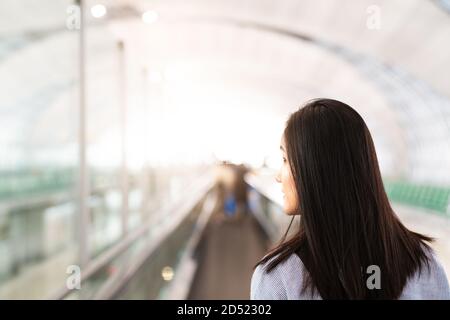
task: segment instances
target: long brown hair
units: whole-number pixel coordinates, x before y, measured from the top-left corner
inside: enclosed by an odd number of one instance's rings
[[[293,254],[298,254],[306,269],[302,290],[312,294],[319,293],[323,299],[395,299],[399,297],[408,279],[425,265],[429,266],[427,251],[432,238],[410,231],[401,223],[391,207],[384,189],[374,145],[369,131],[362,117],[351,107],[339,101],[330,99],[316,99],[309,102],[289,117],[284,133],[288,160],[295,184],[299,205],[298,212],[301,216],[301,221],[298,231],[285,242],[285,236],[279,245],[267,254],[257,265],[268,263],[266,272],[270,272],[280,263]],[[367,266],[375,265],[380,268],[381,289],[369,289],[364,278]]]

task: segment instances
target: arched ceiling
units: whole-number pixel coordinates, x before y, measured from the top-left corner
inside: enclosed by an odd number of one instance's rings
[[[182,119],[193,113],[204,118],[225,117],[233,110],[247,121],[252,121],[253,133],[248,133],[247,146],[253,143],[257,155],[266,147],[257,141],[266,127],[281,128],[286,117],[308,98],[327,96],[343,100],[356,108],[366,120],[373,134],[382,166],[388,174],[447,183],[450,178],[450,79],[445,70],[450,68],[450,47],[444,39],[450,39],[450,15],[432,1],[278,1],[258,0],[124,1],[104,1],[109,10],[108,17],[99,22],[90,19],[87,62],[89,115],[88,136],[92,143],[114,133],[114,120],[119,121],[117,94],[119,75],[116,43],[119,38],[125,40],[127,60],[127,83],[129,103],[137,120],[142,114],[142,99],[162,100],[166,114],[171,110]],[[0,21],[0,37],[9,41],[2,41],[0,53],[0,82],[8,94],[0,99],[1,125],[10,128],[7,132],[17,132],[16,140],[35,148],[67,145],[67,141],[74,141],[76,129],[76,104],[73,100],[76,93],[77,34],[65,29],[65,11],[72,1],[55,2],[47,0],[30,2],[25,14],[21,11],[21,19],[11,19],[9,15]],[[380,9],[380,30],[367,29],[368,8],[374,5]],[[152,75],[162,74],[163,84],[150,84],[146,86],[148,93],[143,93],[142,71],[145,66]],[[158,11],[160,18],[156,24],[146,25],[141,22],[139,14],[149,9]],[[0,12],[11,12],[23,10],[23,2],[7,0],[0,4]],[[164,130],[163,122],[154,119],[152,135]],[[189,124],[179,121],[177,127],[189,132]],[[186,138],[200,140],[201,136],[187,134]],[[226,139],[233,141],[243,139],[237,135]],[[275,137],[266,143],[276,144],[279,137]],[[204,130],[214,130],[205,124]],[[104,117],[105,111],[112,117]]]

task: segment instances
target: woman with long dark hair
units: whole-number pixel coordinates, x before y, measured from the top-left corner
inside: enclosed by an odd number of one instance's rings
[[[283,134],[280,148],[283,156],[283,164],[275,180],[281,184],[284,197],[284,212],[290,215],[300,215],[300,223],[297,231],[286,241],[286,234],[280,244],[267,254],[257,265],[252,278],[251,299],[450,299],[450,289],[445,273],[429,244],[433,239],[407,229],[400,221],[391,207],[383,186],[374,145],[368,129],[362,117],[348,105],[333,99],[316,99],[309,102],[290,116]]]

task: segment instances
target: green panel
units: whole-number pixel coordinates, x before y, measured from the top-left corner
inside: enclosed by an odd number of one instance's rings
[[[449,205],[450,191],[450,187],[442,186],[433,186],[405,181],[396,181],[384,179],[385,190],[390,200],[396,202],[402,203],[432,210],[444,215],[450,216],[450,213],[447,209]]]

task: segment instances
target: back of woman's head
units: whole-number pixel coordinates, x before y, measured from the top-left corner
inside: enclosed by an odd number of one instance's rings
[[[260,262],[270,261],[268,271],[292,254],[298,254],[308,272],[302,289],[312,293],[316,291],[324,298],[343,299],[388,298],[398,298],[408,278],[414,274],[428,260],[424,250],[428,247],[424,242],[432,239],[410,231],[404,227],[393,212],[384,189],[374,145],[369,131],[362,117],[351,107],[339,101],[330,99],[316,99],[309,102],[290,116],[283,134],[289,166],[295,187],[297,200],[296,214],[301,214],[301,223],[298,231],[289,241],[284,241]],[[367,283],[367,269],[370,265],[380,269],[381,288],[368,288]]]

